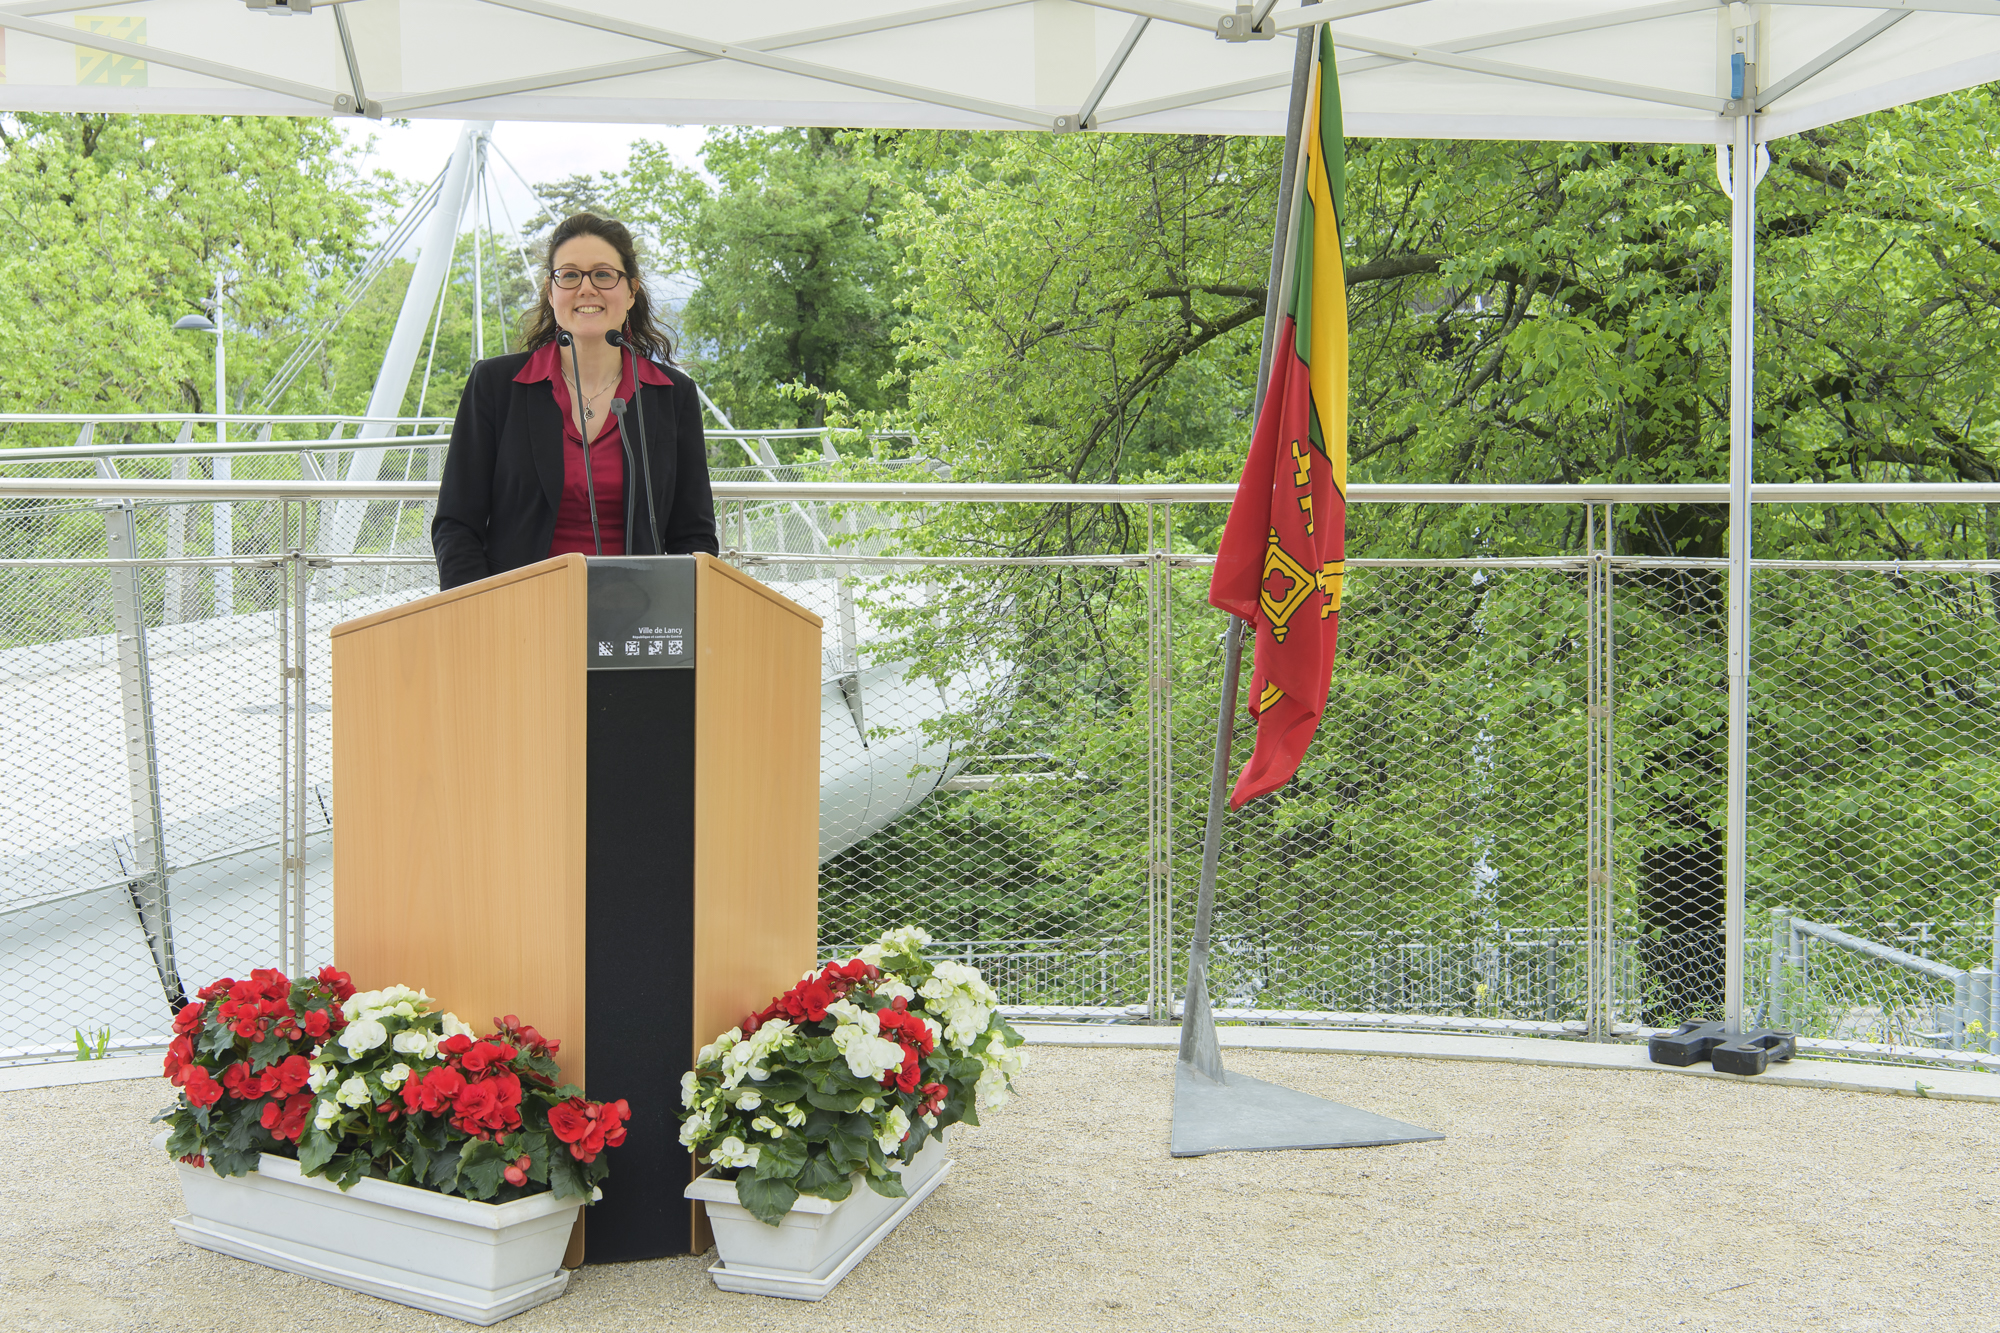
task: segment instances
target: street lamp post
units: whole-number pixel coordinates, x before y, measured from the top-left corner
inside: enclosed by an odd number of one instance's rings
[[[222,286],[218,277],[214,302],[215,321],[199,315],[184,316],[173,324],[175,330],[212,333],[215,337],[214,376],[214,398],[216,442],[220,446],[227,443],[226,414],[226,366],[225,343],[221,326],[222,310]],[[221,558],[233,554],[233,507],[226,502],[212,505],[213,554]],[[214,614],[221,615],[233,614],[233,571],[224,565],[214,568]],[[226,482],[231,477],[231,459],[219,450],[212,458],[212,479]]]

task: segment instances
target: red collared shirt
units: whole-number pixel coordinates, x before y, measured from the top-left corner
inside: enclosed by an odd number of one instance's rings
[[[585,452],[559,359],[562,349],[552,342],[536,350],[515,378],[517,382],[549,381],[563,420],[564,485],[549,556],[573,552],[589,555],[598,552],[591,525],[589,488],[585,480]],[[610,411],[608,394],[592,406],[596,414],[589,424],[600,431],[592,441],[589,452],[603,555],[625,554],[625,467],[624,450],[616,416]],[[639,380],[650,385],[670,385],[671,379],[650,359],[639,357]],[[614,395],[630,401],[633,395],[632,358],[624,358],[624,371]]]

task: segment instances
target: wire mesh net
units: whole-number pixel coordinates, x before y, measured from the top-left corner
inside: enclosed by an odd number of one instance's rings
[[[1146,623],[1142,577],[1129,567],[899,568],[850,563],[848,579],[778,585],[826,618],[832,633],[823,727],[820,934],[823,954],[841,954],[906,921],[923,925],[937,940],[936,952],[976,960],[1007,1003],[1119,1006],[1146,1000],[1146,812],[1144,732],[1132,726],[1132,699],[1143,690]],[[852,618],[865,645],[856,671],[839,661],[838,625]]]
[[[1725,575],[1716,562],[1621,559],[1605,564],[1574,556],[1488,561],[1351,560],[1329,708],[1296,781],[1230,817],[1222,849],[1210,974],[1216,1006],[1252,1014],[1439,1016],[1580,1024],[1590,1016],[1588,747],[1593,726],[1612,728],[1610,1019],[1653,1026],[1722,1015],[1727,704]],[[1102,506],[859,506],[790,501],[722,505],[723,544],[743,568],[823,617],[820,949],[838,955],[905,921],[931,930],[935,952],[980,966],[1008,1004],[1170,1017],[1191,936],[1220,685],[1223,618],[1206,605],[1206,560],[1170,554],[1165,526]],[[163,1042],[173,996],[223,973],[332,955],[330,627],[435,590],[426,501],[198,502],[148,505],[7,502],[0,510],[0,560],[0,606],[0,1058],[47,1058],[107,1029],[114,1047]],[[1788,972],[1759,933],[1774,907],[1954,970],[1992,964],[1999,837],[1998,574],[1984,568],[1766,565],[1755,576],[1746,1010],[1834,1040],[1962,1046],[1973,1014],[1954,984],[1816,936]],[[339,475],[355,465],[346,446],[234,459],[233,476]],[[293,938],[280,836],[303,814],[303,939]],[[995,558],[1026,532],[1131,552],[1087,557]],[[198,455],[118,460],[120,476],[203,474],[213,463]],[[375,474],[428,478],[438,451],[388,444]],[[286,688],[304,578],[303,696]],[[1238,713],[1232,771],[1255,739]],[[1610,652],[1610,671],[1593,676],[1591,644]]]
[[[1802,566],[1758,569],[1753,577],[1758,636],[1753,680],[1747,900],[1753,923],[1774,907],[1955,969],[1993,966],[2000,837],[2000,570]],[[1800,1006],[1788,1019],[1809,1035],[1869,1041],[1852,1033],[1875,1029],[1895,1044],[1940,1044],[1935,1011],[1950,999],[1950,987],[1816,940]]]
[[[1225,823],[1211,947],[1211,991],[1218,1008],[1444,1015],[1562,1021],[1581,1017],[1584,991],[1582,566],[1532,569],[1400,567],[1350,562],[1328,707],[1297,778],[1279,793],[1247,805]],[[1223,617],[1205,607],[1207,569],[1177,575],[1175,665],[1175,898],[1177,938],[1185,943],[1192,927],[1221,675]],[[1249,756],[1255,733],[1240,710],[1233,734],[1233,771]]]
[[[1630,987],[1621,991],[1620,1016],[1655,1028],[1723,1017],[1726,800],[1728,713],[1726,575],[1721,569],[1622,562],[1612,572],[1613,741],[1616,775],[1613,822],[1615,923]]]

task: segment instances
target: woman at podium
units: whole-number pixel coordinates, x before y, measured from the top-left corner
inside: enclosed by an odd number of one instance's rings
[[[630,232],[620,223],[582,212],[563,221],[550,238],[544,286],[519,352],[477,362],[461,398],[448,451],[431,535],[442,587],[447,589],[568,552],[590,555],[719,553],[699,401],[692,381],[670,362],[670,342],[653,317]]]

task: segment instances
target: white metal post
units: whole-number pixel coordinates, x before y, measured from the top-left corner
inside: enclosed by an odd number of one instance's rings
[[[1747,861],[1748,696],[1751,643],[1751,486],[1754,368],[1754,237],[1756,168],[1754,108],[1756,101],[1754,27],[1737,28],[1736,98],[1740,112],[1735,116],[1730,166],[1731,220],[1730,452],[1729,614],[1728,665],[1729,678],[1724,1010],[1728,1032],[1743,1031],[1745,892]]]
[[[214,398],[216,445],[227,444],[227,388],[222,277],[217,273],[214,302],[215,371]],[[211,506],[213,555],[224,557],[233,555],[233,506],[227,502]],[[217,565],[213,571],[214,615],[219,617],[234,614],[233,571],[229,565]],[[219,450],[212,458],[211,476],[215,481],[231,480],[231,458]]]
[[[431,216],[365,415],[373,419],[398,417],[424,336],[448,275],[449,264],[470,193],[480,143],[490,135],[494,122],[467,122],[462,129]],[[357,545],[368,506],[367,501],[341,501],[321,534],[320,549],[330,554],[351,554]],[[352,454],[344,480],[376,481],[386,449],[362,447]],[[357,439],[386,438],[394,427],[380,420],[361,425]]]

